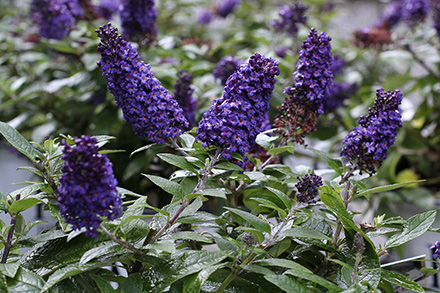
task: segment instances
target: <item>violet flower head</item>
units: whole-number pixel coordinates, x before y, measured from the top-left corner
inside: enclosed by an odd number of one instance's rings
[[[271,22],[270,25],[274,27],[275,31],[280,32],[287,32],[291,36],[296,36],[298,31],[298,24],[305,24],[307,20],[305,13],[308,8],[308,6],[298,2],[283,6],[280,11],[278,15],[282,18]]]
[[[197,107],[197,101],[193,97],[194,89],[191,88],[191,84],[193,79],[193,75],[188,73],[187,71],[181,70],[178,75],[178,79],[174,86],[174,96],[177,101],[183,109],[184,116],[185,116],[189,123],[189,127],[193,127],[196,123],[195,118]]]
[[[101,1],[98,8],[101,15],[103,17],[108,20],[112,19],[113,15],[117,12],[120,4],[118,0],[101,0]]]
[[[225,18],[235,10],[238,5],[240,1],[241,0],[221,0],[221,2],[217,4],[217,5],[215,8],[215,13],[220,16],[224,18]]]
[[[315,199],[318,195],[318,188],[322,186],[323,185],[321,177],[317,175],[313,174],[308,174],[310,175],[305,175],[301,177],[296,177],[299,181],[295,186],[297,189],[297,198],[298,202],[305,203],[316,203]]]
[[[116,105],[122,108],[124,119],[131,123],[134,131],[139,137],[143,137],[148,136],[151,141],[162,143],[168,138],[173,138],[181,134],[184,130],[188,128],[188,122],[183,113],[182,109],[176,101],[153,75],[150,65],[143,62],[133,46],[119,35],[117,29],[108,24],[101,26],[97,33],[101,40],[97,50],[101,53],[101,59],[98,64],[107,80],[107,86],[110,91],[115,97]]]
[[[75,21],[75,19],[70,10],[66,0],[33,0],[30,7],[30,11],[33,22],[39,26],[39,33],[43,38],[60,40],[68,35]]]
[[[398,89],[394,92],[390,91],[385,92],[384,89],[379,89],[376,94],[377,98],[373,107],[369,109],[369,114],[360,118],[358,122],[359,126],[355,127],[343,140],[343,147],[341,152],[341,156],[349,160],[352,166],[356,169],[367,172],[371,174],[375,173],[377,168],[381,166],[382,162],[386,159],[389,147],[394,143],[398,128],[402,126],[401,117],[401,110],[399,106],[402,100],[402,95]]]
[[[331,71],[334,76],[338,75],[342,73],[344,68],[346,64],[346,62],[341,55],[334,55],[333,58],[330,68]]]
[[[354,95],[358,91],[359,87],[358,83],[338,82],[334,82],[330,87],[328,95],[324,100],[324,111],[327,113],[335,111],[338,107],[342,106],[345,100]]]
[[[235,57],[231,56],[227,56],[220,59],[220,60],[216,65],[213,71],[213,74],[215,78],[220,80],[220,81],[223,86],[226,85],[226,82],[229,77],[234,73],[239,65],[243,63],[244,62],[240,60]]]
[[[207,25],[208,24],[211,22],[214,16],[213,12],[205,9],[200,12],[198,16],[198,21],[199,23]]]
[[[86,228],[86,236],[95,238],[97,235],[97,229],[102,221],[101,216],[113,220],[121,215],[122,199],[116,188],[117,182],[114,176],[111,163],[106,155],[98,153],[97,139],[92,137],[84,136],[80,138],[75,138],[72,146],[63,141],[64,148],[62,158],[64,162],[57,196],[60,212],[66,222],[73,225],[74,230],[78,230],[82,228]]]
[[[288,94],[283,103],[279,108],[281,111],[281,115],[275,119],[274,125],[283,136],[288,137],[292,137],[296,143],[304,144],[304,136],[316,130],[316,122],[319,115],[323,113],[323,102],[328,93],[333,77],[330,67],[333,62],[333,58],[331,50],[330,37],[324,32],[318,35],[316,30],[312,28],[307,40],[303,44],[299,56],[299,60],[296,66],[297,70],[294,74],[295,79],[295,83],[293,87],[287,87],[284,92]]]
[[[433,259],[436,259],[440,257],[440,241],[436,241],[430,248],[431,250],[435,250],[433,252]]]
[[[120,14],[122,29],[124,38],[129,39],[137,39],[146,40],[148,44],[152,43],[156,39],[158,32],[156,22],[158,13],[156,9],[154,0],[121,0],[122,8]]]
[[[236,152],[243,155],[251,149],[255,143],[255,139],[260,130],[269,109],[269,103],[276,80],[274,77],[280,73],[277,62],[273,59],[256,53],[251,56],[249,61],[239,66],[229,79],[227,80],[223,95],[215,99],[208,111],[204,113],[203,117],[198,126],[197,131],[197,140],[201,141],[204,147],[212,145],[222,149],[222,157],[229,160],[232,158],[232,154]]]
[[[66,5],[67,3],[68,8],[75,19],[79,19],[84,18],[84,12],[80,5],[79,0],[65,0]]]
[[[282,58],[285,58],[287,55],[287,49],[288,51],[287,47],[281,46],[282,47],[278,47],[275,49],[275,53],[278,57]]]
[[[419,23],[424,21],[428,13],[428,11],[429,5],[428,0],[404,0],[402,8],[402,19],[405,20],[410,27],[413,28]]]
[[[388,4],[384,11],[377,24],[376,27],[387,28],[385,29],[390,29],[394,27],[399,23],[402,18],[402,12],[403,4],[402,0],[396,0]]]

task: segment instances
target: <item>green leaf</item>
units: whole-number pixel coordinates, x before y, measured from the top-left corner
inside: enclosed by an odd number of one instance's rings
[[[211,267],[217,264],[227,257],[230,254],[220,251],[180,251],[167,257],[156,258],[150,262],[151,267],[145,270],[142,276],[145,285],[144,290],[150,292],[162,292],[169,286],[181,278]],[[135,256],[142,261],[147,261],[148,256]]]
[[[9,292],[24,292],[29,293],[33,292],[37,293],[41,292],[45,282],[44,279],[35,273],[22,267],[20,267],[16,273],[13,279],[9,279],[7,280]]]
[[[213,243],[212,238],[209,238],[199,234],[199,233],[188,231],[180,231],[178,232],[177,232],[170,234],[168,238],[173,239],[179,239],[190,240],[200,242],[209,243]]]
[[[255,142],[259,145],[268,150],[272,148],[273,148],[273,142],[277,139],[279,139],[275,136],[270,136],[264,133],[259,133],[256,138]]]
[[[144,290],[143,281],[140,274],[138,273],[133,273],[135,274],[130,274],[119,286],[116,292],[119,293],[128,293],[141,292],[145,292]]]
[[[269,190],[271,192],[279,198],[284,204],[286,208],[290,210],[292,207],[292,203],[289,197],[283,192],[277,189],[270,187],[266,186],[265,189]]]
[[[403,229],[402,233],[396,234],[389,238],[385,245],[384,249],[388,249],[399,246],[420,236],[424,234],[433,224],[435,220],[437,212],[436,210],[432,210],[424,213],[415,215],[408,219],[406,224]]]
[[[176,252],[176,248],[173,241],[165,240],[161,241],[160,241],[146,245],[145,249],[153,249],[169,253],[174,253]]]
[[[192,215],[184,216],[178,218],[177,222],[181,223],[185,223],[190,224],[204,222],[214,221],[219,218],[218,217],[210,213],[199,211]]]
[[[303,293],[308,292],[307,287],[299,281],[292,278],[286,275],[265,275],[264,278],[281,289],[286,292],[296,292],[300,293],[305,292]]]
[[[114,290],[114,289],[109,282],[102,277],[93,273],[89,273],[88,275],[92,278],[102,293],[113,292]]]
[[[146,174],[141,174],[151,180],[153,183],[160,187],[165,191],[175,196],[180,199],[184,198],[184,194],[181,186],[177,183],[158,176]]]
[[[28,197],[17,201],[14,201],[9,208],[9,212],[12,213],[18,213],[28,209],[29,208],[34,206],[40,202],[42,201],[40,199]]]
[[[241,210],[233,208],[225,207],[225,209],[226,209],[232,213],[242,218],[255,228],[268,233],[271,233],[271,228],[269,224],[264,220],[248,212]]]
[[[34,148],[16,129],[9,125],[5,123],[0,121],[0,132],[11,145],[21,153],[27,157],[32,161],[35,161],[36,158],[44,158],[43,154]]]
[[[325,152],[312,148],[308,147],[307,149],[311,150],[313,152],[317,155],[322,159],[326,161],[329,167],[333,169],[335,171],[340,175],[342,174],[343,166],[341,160]]]
[[[360,196],[365,196],[376,193],[388,191],[393,190],[406,186],[413,184],[414,184],[425,181],[426,180],[416,180],[412,181],[382,186],[373,188],[357,193],[354,197],[355,198],[362,197]]]
[[[321,240],[327,240],[331,242],[332,238],[316,230],[310,228],[302,227],[294,227],[296,228],[289,229],[284,231],[280,233],[280,236],[283,236],[295,238],[303,238]]]
[[[77,263],[73,263],[65,266],[57,270],[53,273],[51,274],[41,290],[41,292],[46,292],[56,284],[59,282],[72,276],[74,276],[86,271],[102,266],[101,264],[92,264],[80,265]]]
[[[104,242],[102,243],[98,246],[91,249],[84,253],[79,262],[80,266],[87,263],[96,258],[117,252],[121,252],[119,253],[123,254],[125,250],[125,252],[129,252],[129,250],[121,247],[119,244],[112,241],[107,241],[109,242]]]
[[[195,137],[187,133],[185,133],[179,136],[179,140],[181,141],[183,147],[186,148],[192,148],[195,141]]]
[[[160,154],[157,154],[157,156],[166,162],[170,164],[178,167],[184,170],[185,170],[195,173],[193,174],[197,174],[197,171],[184,157],[172,154],[164,153]]]
[[[262,243],[264,240],[265,239],[263,233],[259,230],[254,228],[248,227],[244,227],[240,226],[234,229],[237,231],[242,231],[251,233],[254,235],[255,239],[258,243]]]
[[[261,172],[255,171],[246,171],[242,173],[250,178],[250,180],[256,181],[257,180],[263,181],[267,181],[268,179],[266,175]]]
[[[221,263],[216,265],[204,268],[201,271],[186,278],[183,284],[183,293],[199,293],[201,289],[202,286],[212,273],[213,273],[218,270],[222,267],[226,265],[227,264]]]
[[[54,239],[60,238],[67,237],[67,234],[60,230],[55,230],[53,231],[51,230],[46,232],[35,235],[29,236],[20,237],[18,243],[18,245],[25,246],[32,246],[39,243],[48,241]]]
[[[382,275],[381,273],[382,279],[383,279],[391,283],[399,286],[406,289],[416,292],[425,292],[425,291],[422,286],[421,286],[415,282],[409,279],[405,276],[404,275],[386,270],[382,270]]]
[[[199,195],[208,196],[217,197],[221,198],[226,199],[226,192],[224,188],[213,188],[211,189],[204,189],[196,193],[190,195],[193,195],[191,196]]]
[[[0,272],[5,275],[11,278],[14,278],[19,268],[19,265],[16,263],[0,263]]]
[[[287,152],[291,154],[294,154],[295,144],[291,142],[288,145],[275,148],[272,148],[267,151],[272,155],[275,156],[281,153]]]
[[[152,143],[154,144],[150,144],[139,148],[132,152],[129,157],[131,158],[133,155],[137,153],[148,149],[157,145],[156,143]]]
[[[243,171],[243,169],[239,166],[230,162],[220,162],[214,166],[214,168],[219,169],[231,171]]]

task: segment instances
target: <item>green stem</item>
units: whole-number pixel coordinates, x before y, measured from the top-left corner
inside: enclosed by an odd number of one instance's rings
[[[130,244],[118,238],[112,233],[105,228],[101,222],[99,226],[102,231],[114,241],[121,245],[122,246],[131,250],[136,253],[138,253],[140,252],[137,248]]]
[[[242,269],[238,267],[234,269],[233,269],[217,290],[216,293],[220,293],[224,291],[226,288],[233,280],[243,269]],[[254,260],[257,255],[257,253],[253,252],[240,264],[242,265],[246,265],[250,263]]]
[[[5,246],[2,257],[0,263],[6,263],[8,257],[11,249],[13,247],[12,240],[13,237],[16,224],[16,220],[18,215],[19,214],[13,213],[11,215],[11,226],[8,232],[7,240],[6,241]],[[20,200],[21,194],[17,194],[16,199],[16,201]]]

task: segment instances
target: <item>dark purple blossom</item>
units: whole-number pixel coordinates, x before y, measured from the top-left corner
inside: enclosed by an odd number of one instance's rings
[[[78,230],[82,228],[86,228],[86,236],[93,237],[97,237],[97,229],[102,221],[101,217],[105,217],[112,220],[120,216],[122,203],[121,197],[116,188],[117,182],[113,174],[112,165],[106,155],[98,153],[97,139],[92,137],[84,136],[80,138],[75,138],[72,146],[63,141],[64,148],[62,158],[64,161],[57,198],[61,214],[66,222],[73,225],[74,230]]]
[[[111,20],[115,12],[116,13],[118,11],[119,5],[120,5],[119,0],[101,0],[100,4],[99,5],[99,11],[102,16],[103,17],[108,20]]]
[[[355,94],[360,86],[355,83],[341,82],[335,83],[334,82],[330,87],[328,95],[324,100],[324,111],[327,113],[334,111],[337,108],[343,105],[344,101]]]
[[[226,82],[229,77],[234,73],[239,65],[243,63],[244,62],[232,56],[228,56],[220,59],[220,60],[216,65],[213,71],[213,74],[216,79],[219,79],[222,85],[226,85]]]
[[[277,32],[286,32],[292,36],[296,36],[298,31],[298,24],[305,24],[307,20],[305,13],[308,8],[308,6],[298,2],[283,6],[280,11],[279,15],[281,19],[273,21],[270,23],[274,28]]]
[[[439,258],[440,254],[440,241],[436,241],[430,248],[431,250],[435,250],[433,252],[433,259],[435,259]]]
[[[191,88],[191,84],[193,79],[193,75],[188,73],[187,71],[181,70],[178,75],[178,79],[174,86],[174,96],[178,103],[179,103],[183,110],[184,115],[187,119],[189,123],[189,128],[193,127],[196,123],[195,118],[197,107],[197,101],[193,97],[194,89]]]
[[[147,136],[154,142],[162,143],[169,137],[173,138],[181,134],[184,130],[188,128],[188,122],[184,116],[182,109],[176,101],[153,75],[150,65],[143,62],[133,46],[119,35],[117,29],[108,24],[102,26],[97,31],[98,35],[101,39],[98,49],[102,57],[98,64],[107,80],[107,86],[110,91],[115,97],[116,104],[121,107],[124,115],[124,119],[130,122],[134,131],[138,136],[143,137]]]
[[[281,47],[277,47],[275,50],[275,54],[279,57],[281,58],[285,58],[287,54],[287,50],[288,50],[286,47],[282,46]]]
[[[240,65],[237,69],[227,81],[224,90],[224,94],[218,98],[214,100],[209,110],[204,115],[197,128],[197,139],[206,147],[212,145],[222,148],[222,157],[226,159],[231,159],[232,154],[236,152],[242,155],[251,150],[255,142],[255,138],[259,132],[264,121],[269,108],[269,102],[276,81],[274,77],[280,73],[277,62],[274,59],[265,57],[257,53],[250,57],[249,62]]]
[[[149,43],[153,42],[156,38],[158,33],[156,24],[157,16],[157,12],[154,0],[121,0],[122,8],[120,12],[121,22],[124,38],[129,39],[138,39],[145,40]]]
[[[354,32],[354,38],[353,43],[357,46],[361,48],[365,48],[372,47],[382,49],[383,47],[392,43],[391,35],[391,31],[387,28],[379,27],[373,27],[371,28],[365,28],[358,30]]]
[[[301,177],[296,177],[299,181],[295,186],[297,190],[297,194],[296,194],[298,202],[305,203],[315,203],[316,201],[315,199],[318,195],[318,188],[322,186],[323,185],[321,177],[317,175],[313,174],[308,174],[310,175],[305,175]]]
[[[406,21],[408,25],[412,28],[416,26],[419,23],[424,21],[427,15],[428,11],[428,7],[429,5],[428,0],[403,0],[402,13],[402,19]]]
[[[74,17],[74,18],[79,19],[84,18],[84,12],[80,5],[79,0],[65,0],[66,5],[67,3],[68,8]]]
[[[376,27],[387,28],[385,29],[390,29],[397,25],[400,21],[402,18],[402,13],[403,1],[401,0],[396,0],[387,5],[384,12],[380,18],[376,26]]]
[[[226,17],[234,11],[238,5],[240,1],[238,0],[222,0],[215,8],[215,13],[220,16],[224,18]]]
[[[331,38],[324,32],[318,36],[317,31],[313,27],[307,39],[303,44],[299,56],[299,60],[296,66],[297,71],[293,74],[295,78],[295,83],[293,87],[286,88],[284,92],[289,95],[285,99],[282,106],[279,107],[281,111],[281,115],[275,119],[274,125],[283,136],[288,137],[293,137],[296,143],[304,144],[304,136],[315,130],[318,115],[323,114],[324,107],[323,102],[328,93],[333,77],[330,67],[333,61],[330,42]]]
[[[384,89],[379,89],[376,94],[377,98],[373,107],[369,109],[369,114],[360,118],[358,122],[359,126],[355,127],[343,140],[343,147],[341,156],[349,160],[353,167],[361,171],[365,171],[371,174],[375,173],[377,168],[381,166],[382,162],[386,159],[389,147],[394,143],[398,128],[402,126],[401,117],[401,110],[399,106],[402,100],[402,96],[399,90],[393,92],[389,91],[385,92]]]
[[[75,18],[70,10],[66,0],[33,0],[30,7],[30,11],[33,22],[39,26],[39,32],[42,37],[52,39],[60,40],[68,35],[75,21]]]
[[[331,71],[334,76],[338,75],[342,73],[344,68],[346,64],[346,61],[340,55],[336,55],[334,56],[333,57],[333,61],[331,64],[330,69]]]
[[[198,16],[198,22],[202,24],[209,24],[212,20],[214,16],[213,12],[205,9],[200,12]]]

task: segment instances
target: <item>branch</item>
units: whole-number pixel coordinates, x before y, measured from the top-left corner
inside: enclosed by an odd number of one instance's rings
[[[16,222],[16,221],[18,214],[14,213],[12,213],[11,216],[11,227],[8,232],[7,240],[6,241],[5,246],[2,257],[0,263],[6,263],[8,257],[11,249],[13,247],[12,240],[14,233]],[[21,194],[17,194],[16,199],[16,201],[20,200]]]

